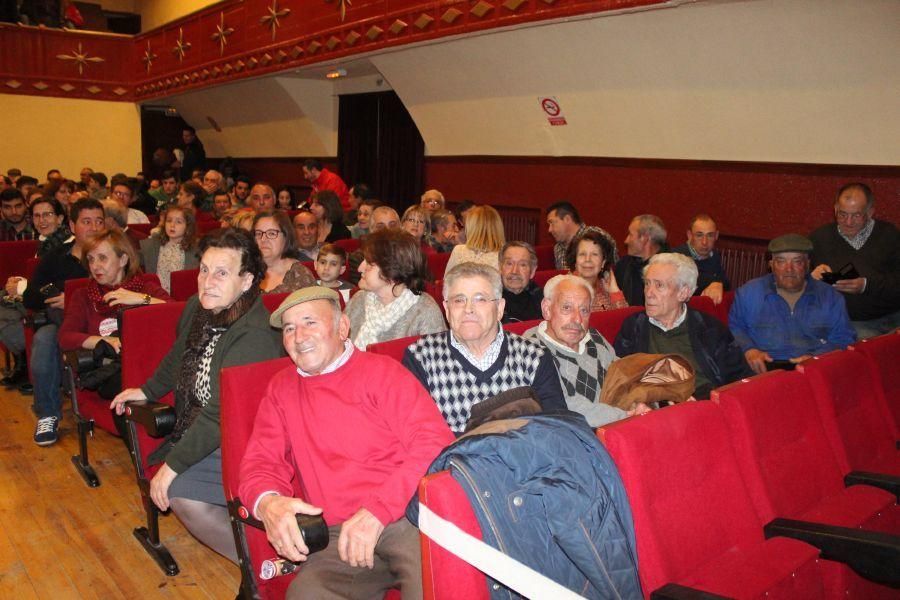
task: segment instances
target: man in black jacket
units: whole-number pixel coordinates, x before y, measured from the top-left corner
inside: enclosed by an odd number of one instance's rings
[[[526,242],[512,241],[505,244],[499,255],[500,271],[503,287],[502,297],[507,301],[501,323],[507,323],[533,320],[542,318],[541,302],[543,298],[543,289],[534,283],[533,278],[537,269],[537,255],[532,246]]]
[[[810,274],[813,278],[823,280],[823,274],[841,272],[845,266],[852,265],[856,273],[833,283],[833,287],[844,296],[851,323],[860,339],[887,333],[900,326],[900,231],[891,223],[874,219],[874,197],[870,188],[863,183],[850,183],[840,189],[835,200],[834,209],[836,224],[826,224],[812,233],[813,251],[810,264],[817,265]]]
[[[627,254],[617,261],[614,268],[614,272],[618,285],[630,306],[644,305],[644,284],[642,278],[643,271],[650,257],[660,252],[668,252],[667,235],[664,223],[659,217],[649,214],[645,214],[634,217],[628,226],[628,234],[625,240]]]
[[[684,356],[694,367],[696,378],[695,398],[707,399],[712,389],[753,374],[731,332],[716,318],[688,307],[687,303],[696,288],[698,273],[695,263],[688,257],[675,253],[661,253],[653,256],[644,270],[646,303],[644,312],[633,314],[624,321],[614,344],[617,356],[621,357],[636,353],[677,354]]]

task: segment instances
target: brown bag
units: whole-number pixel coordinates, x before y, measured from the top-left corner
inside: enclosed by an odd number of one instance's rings
[[[512,419],[519,416],[537,414],[541,412],[541,406],[537,399],[536,394],[531,386],[522,386],[502,392],[493,397],[472,406],[469,419],[465,431],[468,432],[487,422],[505,419]]]
[[[627,411],[633,409],[636,403],[650,404],[657,402],[681,402],[689,399],[695,388],[695,372],[689,361],[678,354],[657,354],[637,353],[614,360],[607,371],[603,384],[600,401]]]

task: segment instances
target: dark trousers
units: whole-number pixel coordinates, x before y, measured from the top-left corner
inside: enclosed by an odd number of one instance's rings
[[[419,530],[405,519],[402,518],[386,527],[375,547],[374,568],[353,567],[339,559],[338,546],[340,526],[329,527],[329,544],[326,549],[311,555],[301,567],[298,575],[287,590],[286,600],[373,599],[382,597],[386,590],[399,586],[404,600],[410,599],[415,600],[423,597],[421,570],[421,558]]]

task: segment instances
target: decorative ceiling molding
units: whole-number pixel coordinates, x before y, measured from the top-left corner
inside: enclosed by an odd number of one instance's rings
[[[178,58],[179,62],[183,62],[186,52],[190,50],[193,45],[189,42],[185,42],[184,37],[183,28],[179,27],[178,38],[175,45],[172,49],[173,54],[175,54]]]
[[[290,9],[286,8],[279,10],[278,7],[278,0],[272,0],[272,5],[267,8],[267,14],[260,19],[260,23],[267,27],[271,30],[272,40],[274,42],[276,38],[277,30],[280,26],[280,19],[288,17],[291,13]]]
[[[216,27],[216,32],[212,34],[211,39],[213,41],[218,41],[220,48],[220,56],[224,55],[225,48],[227,45],[227,38],[236,31],[231,27],[226,27],[224,16],[224,10],[220,14],[220,20]]]
[[[105,62],[104,58],[97,56],[89,56],[88,53],[83,50],[82,42],[78,42],[77,50],[73,50],[71,55],[58,54],[55,58],[65,61],[73,61],[77,66],[79,75],[83,75],[83,71],[85,66],[90,63],[100,63]]]

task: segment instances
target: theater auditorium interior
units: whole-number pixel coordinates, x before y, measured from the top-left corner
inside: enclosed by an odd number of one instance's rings
[[[679,299],[726,334],[735,350],[742,341],[735,316],[743,289],[776,270],[775,253],[822,258],[820,227],[837,231],[836,241],[863,253],[868,237],[900,226],[900,2],[896,0],[88,0],[3,2],[0,15],[0,173],[4,188],[22,190],[16,179],[35,177],[38,191],[59,197],[59,174],[83,204],[83,216],[102,198],[107,223],[122,186],[188,222],[184,231],[225,242],[220,230],[266,221],[275,229],[254,232],[265,266],[280,277],[255,302],[272,313],[292,290],[277,285],[305,266],[313,279],[324,277],[315,256],[267,259],[265,235],[289,237],[302,253],[298,215],[308,197],[320,230],[335,233],[348,206],[347,189],[366,182],[371,197],[396,210],[404,229],[424,214],[425,234],[413,245],[429,280],[420,291],[373,263],[376,244],[390,237],[373,228],[328,246],[346,260],[347,294],[338,296],[342,308],[361,289],[374,296],[364,269],[375,266],[382,279],[435,301],[456,345],[452,310],[490,310],[498,298],[446,297],[459,280],[444,279],[449,253],[428,246],[439,232],[422,194],[438,189],[453,224],[469,234],[458,249],[482,257],[500,248],[472,246],[477,224],[499,215],[501,243],[527,242],[538,287],[570,271],[548,207],[565,200],[577,209],[575,221],[608,231],[620,257],[633,258],[636,215],[656,215],[670,247],[685,245],[697,214],[716,226],[715,254],[730,285],[723,296]],[[491,517],[456,472],[441,470],[417,481],[420,526],[426,517],[436,533],[421,536],[422,594],[428,598],[900,598],[900,330],[853,341],[759,375],[747,370],[697,400],[655,404],[647,414],[627,414],[588,432],[614,469],[598,488],[624,499],[625,538],[587,540],[597,555],[586,560],[613,573],[600,584],[582,568],[577,590],[550,571],[532,579],[527,556],[560,551],[557,532],[518,558],[529,577],[502,570],[483,555],[476,569],[435,523],[489,544],[500,539],[484,520]],[[270,542],[250,500],[237,497],[247,447],[254,448],[253,424],[267,387],[276,374],[302,365],[287,358],[247,361],[210,373],[220,339],[215,333],[205,359],[188,346],[183,359],[198,361],[222,405],[219,477],[238,565],[196,538],[186,521],[155,505],[158,467],[152,455],[183,423],[172,392],[123,416],[110,412],[110,398],[85,387],[82,360],[116,364],[117,391],[142,387],[181,337],[180,319],[210,268],[187,263],[197,245],[176,252],[168,216],[152,215],[102,239],[121,257],[116,240],[131,240],[130,260],[147,261],[146,240],[156,240],[160,274],[153,287],[128,288],[121,280],[105,288],[86,232],[82,272],[42,297],[81,298],[87,310],[105,301],[91,295],[121,286],[129,310],[107,310],[99,332],[77,338],[82,350],[112,330],[117,344],[105,361],[53,345],[54,377],[35,376],[34,357],[48,319],[29,305],[26,283],[47,272],[33,207],[54,205],[30,193],[8,196],[28,206],[24,222],[2,195],[0,277],[5,287],[0,315],[0,597],[55,598],[284,598],[297,569]],[[885,277],[868,274],[856,293],[883,295],[878,318],[900,318],[900,255],[878,256]],[[651,326],[668,333],[640,303],[591,313],[584,326],[603,334],[611,351],[630,326],[649,314]],[[408,363],[429,330],[369,340],[365,353]],[[63,402],[49,442],[39,439],[42,386]],[[257,205],[257,183],[265,183],[272,203],[284,189],[293,203],[277,216]],[[874,315],[859,317],[857,299],[828,289],[852,327]],[[859,213],[843,213],[843,191],[865,193]],[[503,325],[505,337],[524,335],[541,319]],[[338,175],[347,186],[335,192],[311,171]],[[773,287],[791,318],[801,300]],[[520,491],[508,495],[509,516],[519,524]],[[471,203],[487,209],[468,222],[458,209]],[[60,344],[67,334],[72,302],[60,314]],[[4,336],[14,328],[26,341],[20,353]],[[239,177],[253,185],[252,196],[236,197]],[[561,394],[568,389],[557,360],[553,380]],[[215,213],[215,196],[227,194],[228,211]],[[178,179],[176,191],[161,192],[164,178]],[[848,237],[841,224],[867,223]],[[76,248],[82,226],[72,221]],[[384,598],[401,598],[395,585]]]

